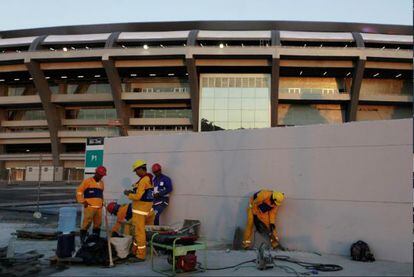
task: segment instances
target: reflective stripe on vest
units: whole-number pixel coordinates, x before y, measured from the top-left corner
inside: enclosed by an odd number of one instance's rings
[[[145,244],[144,246],[137,246],[138,249],[145,249],[146,248]]]
[[[138,210],[132,209],[132,212],[140,215],[148,215],[149,213],[150,212],[146,212]]]

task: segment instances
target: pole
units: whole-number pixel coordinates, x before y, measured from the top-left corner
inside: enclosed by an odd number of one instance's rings
[[[39,170],[38,183],[37,200],[37,210],[33,215],[34,218],[40,219],[42,215],[40,211],[40,194],[41,172],[42,158],[42,154],[40,154],[39,161]]]
[[[108,249],[109,259],[109,267],[114,267],[113,259],[112,254],[112,249],[110,240],[111,238],[108,223],[108,212],[105,205],[104,204],[105,214],[105,223],[107,238]]]

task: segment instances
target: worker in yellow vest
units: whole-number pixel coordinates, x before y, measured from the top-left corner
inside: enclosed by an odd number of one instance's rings
[[[83,220],[82,225],[80,231],[80,237],[82,245],[85,241],[88,233],[88,231],[93,221],[93,234],[99,237],[102,218],[103,195],[104,187],[104,183],[102,179],[107,173],[107,169],[103,166],[98,166],[95,170],[94,176],[83,180],[77,189],[77,195],[76,193],[77,202],[83,204],[84,207],[83,212]]]
[[[249,205],[247,209],[247,225],[244,233],[243,240],[243,247],[246,249],[251,246],[251,239],[253,232],[253,225],[255,225],[256,229],[261,233],[265,232],[267,236],[269,235],[272,248],[277,248],[279,245],[279,240],[277,232],[275,225],[278,209],[282,202],[284,201],[285,197],[282,192],[267,190],[262,190],[255,193],[249,200]]]
[[[135,172],[140,179],[134,184],[132,190],[125,190],[124,193],[132,202],[132,225],[134,226],[135,234],[135,238],[134,245],[137,249],[136,254],[136,258],[134,261],[138,262],[145,261],[146,253],[146,242],[145,225],[153,225],[154,221],[154,214],[152,210],[153,199],[153,192],[152,175],[147,172],[146,162],[142,160],[136,160],[132,166],[132,171]]]

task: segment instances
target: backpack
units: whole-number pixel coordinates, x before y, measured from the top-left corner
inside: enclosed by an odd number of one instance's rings
[[[352,244],[350,251],[352,259],[352,260],[356,261],[369,262],[374,262],[375,260],[374,256],[371,252],[369,247],[367,243],[363,241],[360,240]]]
[[[84,263],[87,265],[107,265],[109,258],[108,251],[108,247],[107,240],[103,238],[98,237],[94,235],[90,235],[86,240],[86,241],[76,253],[75,257],[82,258]]]

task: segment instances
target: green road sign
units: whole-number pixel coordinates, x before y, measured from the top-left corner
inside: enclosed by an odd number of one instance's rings
[[[103,155],[104,151],[102,150],[88,150],[87,152],[86,150],[85,163],[85,167],[88,168],[95,168],[103,164]]]

